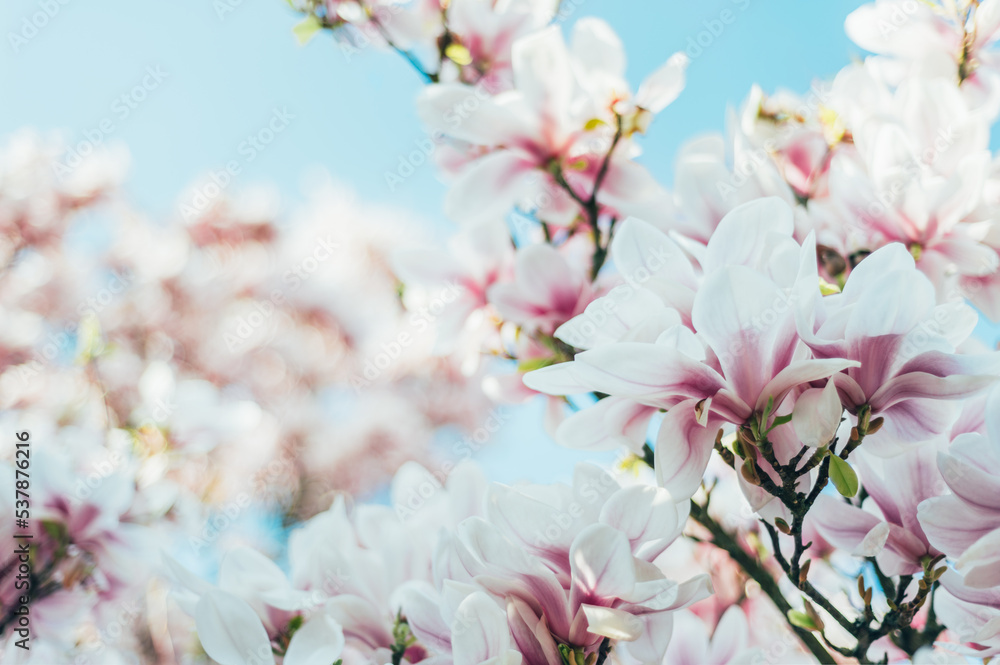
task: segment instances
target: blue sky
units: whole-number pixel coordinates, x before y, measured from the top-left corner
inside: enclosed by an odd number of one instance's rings
[[[452,228],[441,210],[445,189],[427,164],[390,192],[384,176],[425,135],[415,118],[412,101],[422,82],[396,55],[368,48],[349,59],[323,34],[304,47],[297,46],[290,31],[299,18],[280,0],[177,0],[155,3],[150,1],[4,0],[0,5],[0,88],[6,95],[0,110],[0,136],[23,126],[62,131],[74,143],[97,131],[111,140],[126,142],[133,159],[127,191],[138,206],[164,221],[179,218],[177,195],[194,180],[234,159],[244,163],[232,186],[275,184],[289,207],[298,199],[302,175],[317,164],[354,188],[364,199],[405,207],[442,233]],[[701,40],[712,43],[694,54],[684,94],[658,117],[643,145],[643,161],[662,182],[669,184],[678,145],[700,132],[722,130],[727,106],[738,105],[755,81],[768,91],[780,87],[805,91],[815,78],[830,77],[860,51],[843,35],[843,17],[862,3],[857,0],[758,0],[664,1],[578,0],[566,27],[583,15],[605,17],[627,44],[630,78],[635,84],[673,53]],[[550,460],[569,461],[577,457],[553,452],[540,457],[536,435],[540,412],[520,416],[498,443],[481,453],[481,460],[497,463],[496,477],[551,478]],[[294,116],[272,142],[248,161],[246,138],[268,125],[276,110]],[[46,5],[53,14],[34,35],[23,29]],[[736,18],[719,32],[717,21],[726,9]],[[521,450],[537,461],[534,465],[512,464]],[[995,343],[998,328],[982,334]],[[232,11],[218,12],[220,2],[231,6]],[[15,47],[11,34],[25,38]],[[129,92],[145,84],[139,96]]]
[[[240,156],[240,143],[266,125],[275,107],[295,115],[288,127],[237,177],[236,187],[263,181],[274,183],[289,201],[297,197],[302,172],[319,164],[356,189],[364,198],[398,204],[419,212],[430,223],[445,224],[441,204],[444,189],[427,165],[390,193],[384,177],[424,134],[415,118],[412,101],[422,83],[397,56],[368,48],[349,59],[324,35],[299,48],[290,31],[297,18],[281,0],[174,0],[162,3],[106,0],[97,5],[79,0],[5,0],[0,5],[0,23],[4,37],[0,50],[0,88],[7,93],[0,115],[0,135],[29,124],[43,130],[62,129],[72,140],[81,140],[109,118],[114,126],[107,139],[125,141],[134,159],[128,188],[137,204],[161,218],[177,214],[177,194],[200,175]],[[680,99],[658,118],[645,144],[647,165],[664,181],[668,181],[679,142],[699,132],[722,129],[726,106],[739,103],[755,80],[766,88],[807,89],[813,77],[833,75],[857,51],[843,36],[843,18],[859,1],[730,0],[623,3],[612,0],[579,0],[566,25],[587,14],[607,19],[628,45],[630,77],[635,83],[675,51],[684,49],[727,8],[736,17],[691,64],[688,87]],[[10,41],[47,2],[59,9],[36,34],[16,47]],[[129,109],[119,98],[143,82],[150,67],[166,76]],[[215,7],[225,2],[236,6],[221,15]]]

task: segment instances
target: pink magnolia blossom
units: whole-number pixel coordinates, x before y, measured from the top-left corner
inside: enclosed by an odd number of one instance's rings
[[[515,89],[493,96],[463,84],[440,84],[429,87],[418,100],[418,112],[428,127],[485,150],[480,157],[465,167],[449,191],[446,206],[449,216],[461,221],[480,222],[504,215],[518,204],[530,210],[540,209],[542,218],[567,225],[576,215],[567,193],[556,186],[551,174],[559,169],[577,194],[588,197],[610,145],[607,122],[603,130],[586,128],[589,121],[595,117],[604,122],[614,101],[601,92],[597,97],[583,85],[588,73],[593,77],[609,64],[609,58],[593,59],[595,46],[615,55],[611,63],[624,62],[616,39],[600,21],[590,20],[577,23],[572,50],[566,46],[558,27],[552,26],[516,41],[512,49],[512,65]],[[597,201],[621,214],[629,214],[629,207],[657,197],[661,190],[649,174],[630,159],[627,139],[613,152]],[[676,96],[684,81],[679,74],[652,82],[639,100],[658,110]],[[683,63],[676,61],[674,69],[683,70]],[[559,218],[552,218],[547,212],[558,212]],[[607,74],[617,78],[616,70]]]
[[[795,387],[822,379],[856,363],[836,358],[812,359],[800,341],[796,330],[794,309],[789,303],[802,248],[792,239],[792,211],[777,199],[766,199],[739,207],[724,219],[700,260],[706,276],[698,287],[691,310],[692,330],[682,325],[662,332],[655,342],[624,342],[602,345],[577,355],[573,362],[542,369],[526,376],[526,383],[534,389],[556,393],[603,392],[669,411],[660,427],[656,465],[660,483],[679,496],[691,496],[700,483],[718,431],[726,423],[741,425],[770,402],[778,406]],[[619,236],[617,242],[629,242],[629,236]]]
[[[1000,586],[1000,475],[1000,391],[993,390],[985,408],[988,429],[985,434],[973,433],[963,434],[954,439],[948,451],[940,454],[938,460],[941,474],[952,493],[941,497],[929,499],[919,505],[919,519],[930,541],[955,560],[958,573],[962,575],[966,586],[981,589]]]

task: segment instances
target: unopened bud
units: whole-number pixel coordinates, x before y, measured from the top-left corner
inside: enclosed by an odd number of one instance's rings
[[[808,573],[811,565],[811,559],[806,561],[803,565],[800,570],[799,577],[799,584],[804,585],[807,581],[808,577]]]

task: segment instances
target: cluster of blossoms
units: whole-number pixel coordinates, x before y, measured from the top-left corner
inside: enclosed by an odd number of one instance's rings
[[[417,98],[417,114],[442,145],[435,153],[448,190],[445,212],[462,226],[449,248],[402,252],[394,260],[408,306],[417,307],[447,279],[463,285],[461,305],[437,326],[436,352],[459,357],[466,371],[482,368],[485,393],[504,402],[548,395],[547,426],[558,443],[581,450],[626,450],[626,468],[649,465],[653,482],[676,502],[689,498],[693,535],[726,551],[745,575],[758,581],[814,658],[923,658],[936,645],[986,658],[996,652],[997,625],[995,435],[1000,356],[971,337],[980,315],[1000,319],[1000,188],[988,139],[1000,108],[994,40],[1000,33],[1000,3],[880,0],[848,16],[848,36],[873,54],[803,94],[754,90],[730,120],[728,134],[697,138],[680,149],[672,192],[658,184],[638,162],[638,139],[682,89],[687,58],[677,53],[631,93],[621,42],[603,21],[580,17],[564,39],[557,5],[465,1],[304,3],[300,38],[327,27],[346,56],[370,41],[403,54],[429,84]],[[612,658],[631,658],[628,630],[608,636],[594,615],[591,643],[609,637]],[[489,564],[466,556],[456,582]],[[544,630],[572,649],[579,645],[547,619]],[[455,605],[441,594],[435,604],[453,617]],[[535,649],[516,642],[522,658],[532,660]],[[662,662],[666,642],[648,662]],[[532,524],[536,505],[519,518]]]
[[[374,492],[404,461],[427,458],[438,428],[447,425],[470,432],[486,418],[488,401],[451,360],[431,354],[432,336],[426,332],[440,312],[417,315],[403,309],[388,261],[395,248],[413,237],[389,211],[360,205],[348,190],[319,182],[301,212],[284,221],[271,194],[253,191],[236,200],[218,200],[186,224],[157,225],[133,210],[118,187],[128,164],[122,151],[98,152],[63,179],[52,171],[64,151],[59,141],[24,132],[10,138],[0,155],[0,241],[5,249],[0,275],[0,419],[7,431],[31,433],[32,622],[38,662],[112,662],[118,650],[154,660],[191,649],[190,624],[170,603],[158,559],[163,548],[210,562],[217,551],[250,539],[262,519],[302,520],[326,509],[336,494]],[[14,615],[23,592],[16,556],[0,569],[4,661],[20,659]],[[14,515],[14,450],[3,461],[4,503]],[[387,421],[381,413],[390,404],[396,417]],[[4,536],[12,543],[13,523]]]
[[[349,58],[370,42],[396,50],[426,79],[415,112],[441,145],[433,152],[449,188],[444,209],[461,227],[446,248],[432,246],[385,210],[362,207],[334,185],[321,185],[304,211],[285,224],[265,194],[216,201],[182,224],[155,226],[130,209],[116,190],[122,166],[106,154],[57,183],[46,166],[55,150],[21,135],[0,158],[0,307],[11,324],[0,331],[0,402],[8,429],[29,430],[41,443],[34,550],[37,657],[220,663],[224,665],[575,665],[695,663],[963,662],[1000,655],[1000,355],[972,336],[981,315],[1000,320],[1000,166],[989,150],[990,128],[1000,114],[1000,0],[877,0],[847,17],[848,36],[872,54],[802,95],[753,89],[723,135],[700,137],[681,148],[671,190],[639,164],[641,137],[682,90],[688,59],[676,53],[631,91],[623,45],[606,22],[584,16],[564,37],[559,3],[538,0],[289,0],[306,18],[294,29],[301,42],[326,29]],[[578,464],[570,484],[492,485],[472,462],[438,464],[430,441],[442,425],[476,428],[491,404],[547,400],[546,427],[558,444],[578,450],[622,452],[615,470]],[[254,543],[227,525],[257,510],[291,525],[285,546]],[[0,569],[0,624],[5,658],[23,659],[14,642],[12,567]],[[80,219],[102,246],[95,266],[70,251],[69,223]],[[395,471],[386,502],[353,505],[347,494],[368,494]],[[215,584],[203,579],[203,560],[224,549]],[[157,577],[121,573],[125,561],[146,563]],[[128,638],[106,630],[125,607]]]

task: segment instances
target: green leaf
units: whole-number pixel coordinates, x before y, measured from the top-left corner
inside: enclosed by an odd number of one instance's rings
[[[787,617],[789,622],[794,626],[807,630],[813,631],[819,629],[818,627],[808,615],[804,612],[796,610],[789,610]]]
[[[550,357],[544,357],[522,360],[518,365],[518,370],[521,372],[528,372],[540,369],[555,364],[555,360]]]
[[[587,131],[591,131],[601,126],[606,126],[607,124],[604,120],[595,117],[590,119],[585,125],[584,128]]]
[[[314,15],[310,14],[304,19],[293,27],[292,31],[299,45],[304,45],[309,42],[316,33],[322,28],[322,24],[318,18]]]
[[[772,421],[771,430],[777,427],[791,422],[792,418],[792,414],[787,414],[787,415],[777,417]]]
[[[836,455],[830,454],[830,460],[829,477],[840,494],[849,498],[857,495],[859,487],[859,483],[857,475],[853,468],[847,462]]]

